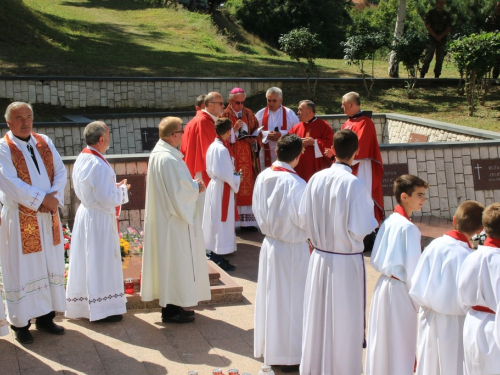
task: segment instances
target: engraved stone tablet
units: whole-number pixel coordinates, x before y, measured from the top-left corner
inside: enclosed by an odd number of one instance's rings
[[[152,151],[159,139],[159,132],[158,128],[141,128],[141,138],[143,151]]]
[[[500,159],[471,159],[474,188],[474,190],[496,190],[500,189]]]
[[[427,135],[423,135],[415,133],[410,133],[409,140],[408,138],[408,143],[423,143],[427,142],[429,136]]]
[[[145,208],[146,188],[146,175],[117,175],[117,183],[127,178],[127,183],[131,185],[131,187],[128,193],[129,195],[129,202],[122,206],[122,210],[132,210],[143,209]]]
[[[382,166],[384,167],[383,181],[382,182],[383,196],[393,196],[393,188],[395,179],[400,176],[404,174],[408,174],[409,173],[407,164],[390,164]]]

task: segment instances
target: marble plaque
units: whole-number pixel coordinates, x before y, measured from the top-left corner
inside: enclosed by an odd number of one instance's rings
[[[393,192],[394,182],[396,178],[404,174],[408,174],[409,173],[407,164],[389,164],[383,166],[384,168],[383,180],[382,181],[383,196],[393,196]]]
[[[129,202],[122,206],[122,210],[139,210],[145,208],[146,188],[146,175],[117,175],[117,183],[127,178],[127,183],[131,185],[129,192]]]
[[[471,159],[474,188],[475,191],[482,190],[500,190],[500,159]]]
[[[158,128],[141,128],[141,139],[143,151],[149,151],[153,150],[159,139],[159,132]]]

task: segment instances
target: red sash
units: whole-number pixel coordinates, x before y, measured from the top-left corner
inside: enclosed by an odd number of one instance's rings
[[[402,206],[398,205],[397,205],[394,210],[394,212],[399,214],[404,217],[408,220],[411,221],[407,214],[406,213]]]
[[[294,171],[292,171],[288,169],[281,167],[273,165],[271,166],[271,170],[276,171],[280,171],[292,173],[297,175],[298,174]]]
[[[456,230],[453,230],[446,233],[445,234],[459,241],[467,243],[470,249],[471,247],[470,243],[469,241],[465,235]]]
[[[25,206],[18,204],[22,246],[22,253],[27,254],[42,251],[41,238],[38,223],[37,212]],[[31,186],[31,179],[27,165],[23,153],[14,143],[7,133],[4,138],[10,150],[13,164],[17,172],[19,179]],[[55,174],[52,151],[45,140],[38,134],[32,132],[31,135],[36,141],[36,147],[41,157],[47,172],[51,184],[53,184]],[[52,213],[52,222],[53,244],[55,246],[61,243],[59,215],[56,209],[56,213]]]
[[[271,152],[270,147],[268,142],[267,144],[263,144],[264,152],[264,163],[265,167],[267,167],[271,166]],[[262,122],[263,130],[268,130],[269,109],[270,108],[266,107],[264,113]],[[286,110],[284,106],[282,106],[282,123],[281,130],[287,130],[287,123]]]
[[[230,185],[226,182],[224,182],[221,211],[221,221],[226,223],[228,212],[231,193],[231,189]],[[234,158],[234,153],[232,149],[229,144],[229,141],[223,141],[218,135],[217,137],[228,150],[230,155],[230,157]],[[234,205],[235,211],[235,221],[238,221],[239,218],[236,204]]]
[[[500,248],[500,239],[492,238],[488,237],[488,239],[487,237],[484,243],[484,246],[488,246],[493,247]]]
[[[481,306],[472,306],[471,308],[476,311],[485,312],[493,314],[495,314],[495,312],[487,307]]]
[[[105,158],[98,152],[88,148],[84,148],[82,151],[82,153],[89,154],[91,154],[98,157],[102,160],[112,169],[112,168]],[[120,232],[119,227],[119,216],[121,212],[121,205],[117,206],[116,205],[115,211],[116,209],[116,215],[117,227],[118,233]]]

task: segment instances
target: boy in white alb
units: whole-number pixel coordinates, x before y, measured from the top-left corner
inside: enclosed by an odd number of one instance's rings
[[[371,256],[371,264],[375,270],[382,273],[375,287],[370,310],[367,348],[366,353],[366,375],[410,375],[414,373],[417,327],[417,316],[418,306],[414,303],[409,295],[411,280],[421,254],[421,232],[410,220],[409,216],[415,211],[420,211],[426,200],[425,191],[428,187],[427,183],[418,177],[411,175],[402,175],[394,181],[394,194],[398,204],[393,213],[384,221],[377,235]]]
[[[465,319],[463,337],[465,365],[464,370],[464,375],[491,375],[500,373],[500,249],[500,203],[494,203],[486,208],[483,213],[482,222],[487,238],[482,246],[468,256],[462,266],[459,276],[459,290],[464,306],[469,309]]]
[[[458,288],[458,278],[460,269],[466,258],[472,251],[470,246],[469,239],[482,228],[482,214],[485,207],[481,203],[474,201],[465,201],[458,208],[453,218],[453,224],[455,229],[432,241],[425,249],[419,261],[412,279],[412,286],[409,294],[420,307],[417,352],[417,365],[416,374],[421,375],[462,375],[464,362],[463,347],[463,326],[467,310],[462,304]]]
[[[297,165],[302,151],[302,139],[294,134],[285,134],[278,140],[276,150],[278,159],[258,176],[254,188],[252,208],[258,225],[265,236],[260,253],[257,291],[255,307],[254,354],[256,358],[264,356],[264,363],[271,365],[283,365],[282,371],[298,370],[301,357],[301,350],[304,292],[310,255],[306,232],[300,228],[298,212],[306,183],[292,168]]]
[[[216,121],[215,128],[217,137],[207,150],[206,159],[206,170],[211,180],[206,191],[203,220],[202,226],[206,249],[211,250],[210,259],[220,266],[223,270],[230,271],[234,270],[235,266],[231,264],[222,256],[236,251],[235,220],[236,214],[235,207],[235,193],[239,192],[240,182],[240,175],[234,172],[234,156],[227,141],[231,134],[232,123],[230,119],[222,118]]]

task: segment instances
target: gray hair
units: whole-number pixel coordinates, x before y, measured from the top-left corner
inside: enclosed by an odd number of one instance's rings
[[[230,93],[228,98],[232,100],[237,95],[241,95],[241,94],[245,95],[245,100],[246,98],[246,92],[238,92],[240,93],[231,94]]]
[[[198,106],[198,107],[202,105],[205,101],[206,95],[200,95],[196,98],[195,103],[195,107]]]
[[[299,102],[299,107],[302,104],[304,104],[311,109],[314,114],[315,112],[315,103],[313,101],[309,100],[303,100]]]
[[[283,96],[282,90],[280,88],[276,87],[270,87],[266,92],[266,99],[268,95],[277,94],[279,98],[282,98]]]
[[[31,104],[25,102],[17,101],[16,102],[12,102],[6,109],[4,117],[5,117],[6,121],[11,121],[10,117],[11,111],[18,108],[19,107],[25,106],[29,107],[32,113],[33,113],[33,109],[31,105]]]
[[[90,146],[94,145],[98,143],[100,138],[104,135],[107,129],[107,127],[105,123],[101,121],[95,121],[90,123],[85,127],[84,132],[84,136],[86,143]]]
[[[343,98],[345,102],[353,103],[359,106],[361,103],[359,94],[356,92],[348,92],[350,93],[346,93],[342,98]]]

